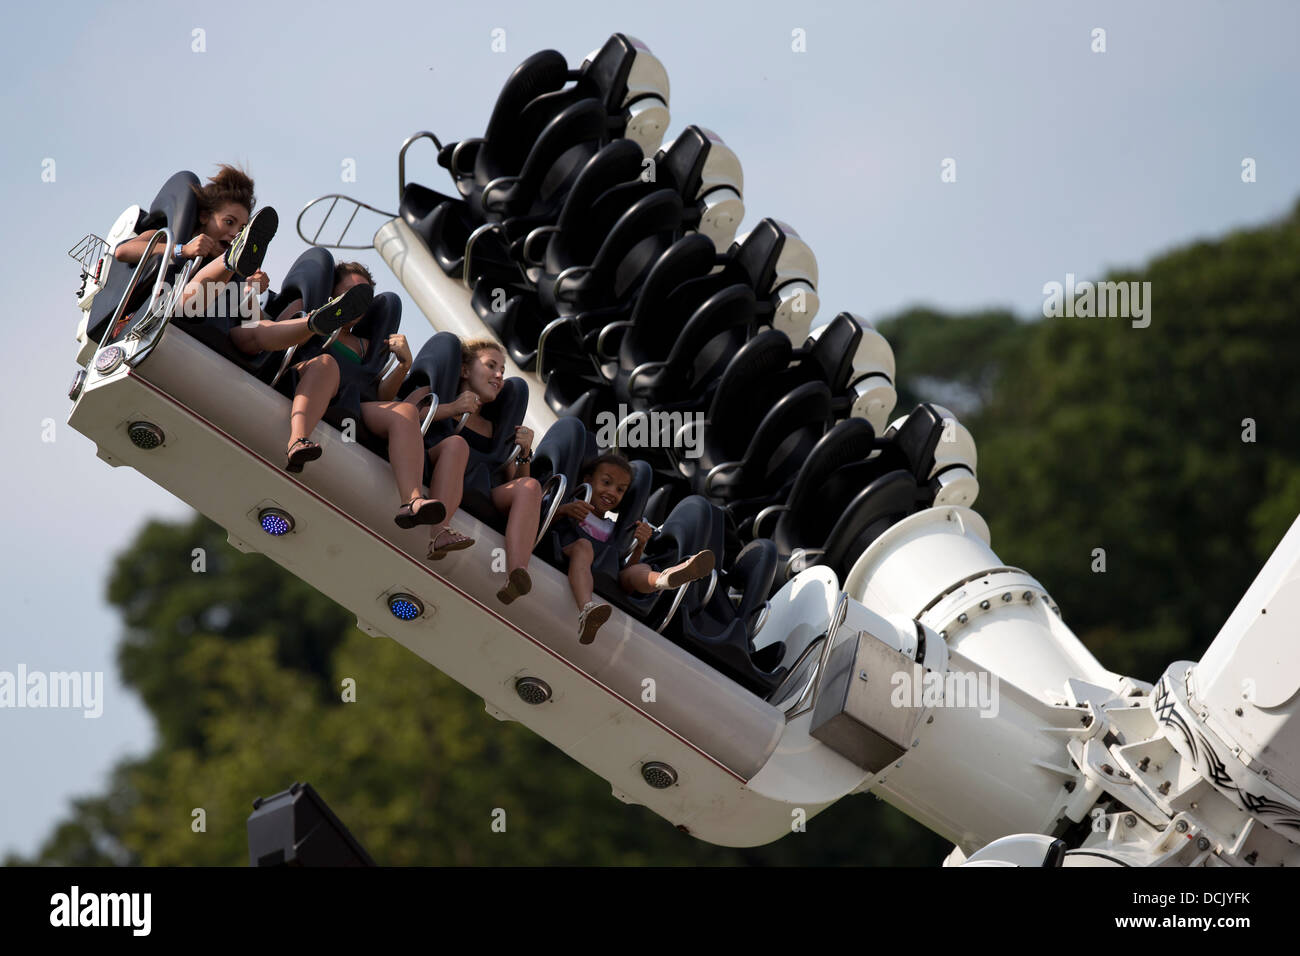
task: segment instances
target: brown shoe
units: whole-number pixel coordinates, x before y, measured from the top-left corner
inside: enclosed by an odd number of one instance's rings
[[[612,607],[607,604],[601,604],[591,601],[586,604],[581,612],[579,621],[580,643],[585,645],[592,643],[599,628],[608,621],[612,613]]]
[[[671,590],[706,576],[714,570],[715,558],[711,550],[704,550],[676,565],[660,572],[655,585],[656,590]]]
[[[518,598],[529,593],[532,585],[531,579],[525,568],[518,568],[509,572],[508,579],[508,584],[497,592],[498,599],[504,604],[508,605]]]

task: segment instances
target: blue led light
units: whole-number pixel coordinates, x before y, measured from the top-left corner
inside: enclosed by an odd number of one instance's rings
[[[291,532],[293,525],[286,515],[272,510],[266,510],[259,515],[259,519],[262,529],[267,533],[273,536],[281,536]]]
[[[389,603],[389,608],[392,614],[400,620],[407,621],[413,620],[420,616],[422,609],[416,602],[405,597],[398,596],[392,598]]]

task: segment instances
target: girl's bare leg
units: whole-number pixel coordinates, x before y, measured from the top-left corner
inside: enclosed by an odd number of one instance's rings
[[[639,563],[625,568],[620,574],[620,583],[625,590],[644,594],[652,592],[661,572],[656,571],[647,564]]]
[[[306,342],[314,335],[307,326],[307,317],[282,319],[278,321],[263,319],[254,324],[237,326],[230,331],[230,339],[239,350],[247,354],[254,355],[264,351],[280,351]],[[288,305],[279,314],[291,316],[302,310],[303,302],[299,299]]]
[[[568,581],[579,610],[583,609],[592,599],[594,584],[591,568],[594,558],[594,549],[591,543],[581,538],[564,547],[563,552],[569,559]]]
[[[518,478],[492,489],[491,498],[494,505],[498,510],[508,515],[505,542],[508,571],[527,567],[536,538],[540,518],[541,484],[533,477]]]
[[[327,355],[320,355],[302,364],[299,369],[299,383],[293,400],[290,421],[290,444],[301,438],[308,438],[321,419],[339,386],[339,369],[333,358]]]
[[[458,435],[451,435],[430,448],[428,454],[433,470],[430,486],[430,496],[443,502],[447,510],[447,522],[451,520],[463,497],[463,482],[469,455],[469,448],[465,439]],[[416,411],[417,431],[420,412]],[[401,402],[409,407],[416,408],[408,402]]]
[[[400,500],[404,504],[421,495],[421,482],[423,471],[423,437],[420,433],[418,412],[414,405],[404,402],[365,402],[361,407],[364,427],[388,441],[388,454]]]

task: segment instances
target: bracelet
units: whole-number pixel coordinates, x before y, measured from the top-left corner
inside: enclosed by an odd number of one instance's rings
[[[533,456],[531,450],[527,456],[515,456],[514,462],[518,465],[524,465],[530,463]]]

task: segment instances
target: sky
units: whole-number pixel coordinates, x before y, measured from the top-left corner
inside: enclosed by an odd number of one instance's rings
[[[692,122],[714,130],[737,153],[744,167],[745,230],[767,215],[792,224],[818,256],[823,321],[844,309],[875,321],[917,304],[956,311],[1006,307],[1025,317],[1041,315],[1044,284],[1140,264],[1171,247],[1279,218],[1300,199],[1300,56],[1300,4],[1259,0],[1155,2],[757,2],[746,4],[572,2],[454,4],[431,2],[312,3],[55,2],[8,10],[0,48],[0,184],[9,227],[0,239],[12,288],[1,438],[10,455],[8,504],[0,523],[0,578],[8,624],[0,636],[0,670],[104,672],[103,714],[87,720],[80,711],[0,709],[0,852],[33,853],[76,796],[102,792],[115,762],[153,747],[152,718],[116,677],[121,622],[103,600],[111,563],[150,518],[186,519],[189,507],[136,473],[99,462],[92,443],[66,426],[75,351],[77,267],[64,253],[87,232],[104,235],[126,205],[147,204],[169,174],[186,167],[206,177],[217,162],[241,162],[256,179],[259,204],[277,206],[282,225],[264,266],[275,284],[305,245],[292,231],[296,211],[317,195],[341,191],[386,210],[397,206],[397,149],[409,133],[429,128],[445,142],[481,135],[503,79],[524,57],[546,47],[560,50],[574,67],[616,30],[642,39],[666,66],[671,82],[669,139]],[[408,178],[447,192],[451,185],[424,143],[408,155]],[[404,327],[414,351],[432,333],[427,321],[404,295]],[[376,252],[360,253],[385,289],[397,284]],[[1246,158],[1254,159],[1256,182],[1241,181]]]

